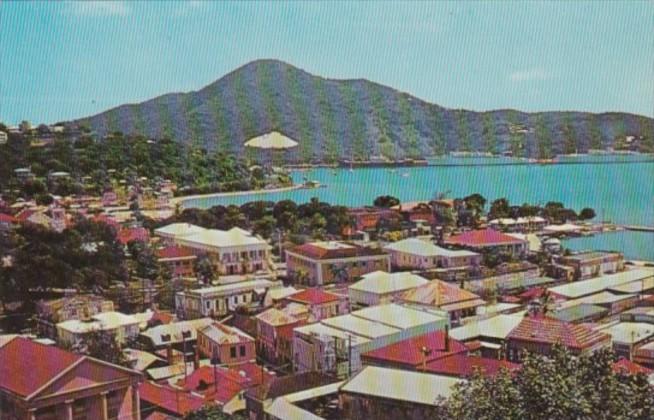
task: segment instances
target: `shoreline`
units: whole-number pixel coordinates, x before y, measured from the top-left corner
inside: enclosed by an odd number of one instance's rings
[[[293,185],[293,186],[270,189],[264,189],[240,191],[227,192],[203,194],[175,197],[170,200],[171,204],[175,206],[179,204],[183,209],[185,201],[201,199],[212,198],[230,197],[244,195],[267,193],[273,193],[291,191],[299,189],[306,188],[304,184]]]

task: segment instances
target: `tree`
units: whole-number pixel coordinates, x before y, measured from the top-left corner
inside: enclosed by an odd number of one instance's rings
[[[532,354],[525,355],[521,369],[512,373],[504,371],[493,377],[486,377],[476,373],[469,381],[456,385],[453,393],[445,403],[446,411],[444,418],[457,419],[513,419],[538,420],[561,419],[640,419],[651,418],[654,414],[654,394],[645,374],[632,375],[613,372],[614,355],[609,350],[601,350],[589,355],[573,356],[565,348],[556,346],[549,357]]]
[[[216,405],[208,405],[187,414],[184,418],[184,420],[245,420],[245,417],[237,414],[233,414],[229,415],[224,413],[221,407]]]
[[[596,216],[594,209],[590,208],[583,208],[579,214],[579,219],[584,220],[589,220],[595,218]]]
[[[377,207],[389,208],[400,204],[400,200],[397,198],[393,196],[387,195],[383,195],[375,198],[373,204],[376,208]]]
[[[120,345],[113,334],[106,331],[96,330],[85,334],[81,340],[72,346],[72,350],[79,353],[114,364],[129,367],[129,362],[122,350]]]
[[[488,217],[490,221],[491,220],[501,218],[506,218],[510,216],[510,208],[509,201],[505,198],[501,198],[493,201],[490,208]]]
[[[196,273],[199,278],[203,283],[208,284],[212,282],[215,278],[215,274],[213,265],[209,257],[205,256],[201,256],[195,260],[194,269]]]

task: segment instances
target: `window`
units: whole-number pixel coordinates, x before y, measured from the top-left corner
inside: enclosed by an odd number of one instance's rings
[[[239,351],[240,349],[240,356],[243,357],[246,355],[246,349],[244,345],[241,345]]]
[[[236,358],[237,354],[236,349],[236,347],[231,347],[230,350],[230,357],[232,358]]]

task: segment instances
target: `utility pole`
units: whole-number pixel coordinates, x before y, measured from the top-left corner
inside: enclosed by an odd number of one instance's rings
[[[348,336],[348,378],[351,377],[352,373],[352,346],[351,342],[352,340],[352,336],[350,333]]]

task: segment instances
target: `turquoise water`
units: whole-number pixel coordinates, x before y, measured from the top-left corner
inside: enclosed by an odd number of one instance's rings
[[[569,239],[564,242],[564,246],[573,250],[581,251],[584,250],[620,250],[629,258],[654,261],[654,233],[648,232],[624,231],[607,233],[590,237],[582,237]]]
[[[291,199],[297,202],[307,202],[312,196],[333,204],[352,206],[371,205],[375,197],[387,194],[396,196],[403,201],[431,199],[437,192],[448,192],[448,197],[461,197],[478,192],[490,201],[502,197],[508,198],[511,203],[520,204],[526,202],[544,204],[548,201],[559,201],[578,211],[585,207],[596,209],[597,218],[625,224],[654,225],[654,162],[636,162],[643,157],[619,156],[624,163],[613,164],[598,163],[560,165],[461,166],[433,166],[410,168],[398,168],[394,171],[384,168],[370,168],[353,170],[320,168],[304,172],[292,172],[295,182],[302,182],[303,178],[319,181],[326,188],[304,189],[274,193],[259,193],[228,197],[217,197],[187,200],[184,207],[208,208],[215,205],[240,204],[250,201]],[[629,232],[621,234],[622,240],[608,239],[611,235],[601,235],[589,239],[597,242],[587,242],[598,248],[614,248],[618,245],[629,257],[654,260],[654,234],[638,234]],[[601,161],[608,158],[601,156],[571,158],[569,159]],[[476,163],[497,162],[497,158],[475,158]],[[447,158],[445,163],[460,162],[466,163],[467,159],[457,159]]]

